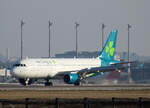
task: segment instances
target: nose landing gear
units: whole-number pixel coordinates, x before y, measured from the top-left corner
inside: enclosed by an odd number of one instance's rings
[[[22,85],[27,86],[27,85],[31,85],[32,81],[32,79],[26,78],[24,79],[19,79],[19,81]]]
[[[31,79],[27,78],[25,81],[25,85],[29,85],[29,80]]]

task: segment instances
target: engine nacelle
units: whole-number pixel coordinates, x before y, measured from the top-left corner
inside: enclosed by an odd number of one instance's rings
[[[79,80],[80,79],[78,74],[71,73],[64,76],[64,82],[68,83],[69,84],[73,84],[78,82]]]
[[[33,83],[32,79],[19,79],[19,83],[25,86],[27,85],[31,85]]]

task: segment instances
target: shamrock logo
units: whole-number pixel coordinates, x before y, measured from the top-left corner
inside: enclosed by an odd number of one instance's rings
[[[110,41],[109,44],[109,46],[106,46],[106,53],[108,53],[108,57],[111,56],[115,55],[114,54],[114,50],[115,50],[113,47],[113,43],[114,45],[113,41]]]
[[[54,60],[52,60],[52,63],[55,64],[57,62]]]

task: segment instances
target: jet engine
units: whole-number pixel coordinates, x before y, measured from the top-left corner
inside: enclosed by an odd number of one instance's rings
[[[71,74],[66,74],[64,77],[64,82],[68,83],[69,84],[73,84],[78,83],[80,79],[78,74],[70,73]]]

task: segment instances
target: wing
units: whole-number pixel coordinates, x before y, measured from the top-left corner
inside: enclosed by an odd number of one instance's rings
[[[130,62],[125,62],[123,63],[119,63],[113,64],[109,66],[98,67],[88,68],[90,69],[86,68],[81,70],[70,71],[64,72],[60,72],[56,74],[53,78],[56,79],[63,79],[65,75],[67,75],[71,73],[77,74],[79,76],[80,80],[91,77],[102,74],[105,72],[117,71],[121,71],[128,68],[130,66],[126,65],[122,65],[125,64],[129,63]]]
[[[135,62],[137,61],[133,61],[131,62],[123,62],[111,64],[110,66],[96,67],[94,67],[89,69],[85,68],[87,69],[83,69],[79,71],[78,70],[78,75],[79,75],[81,79],[83,79],[98,75],[103,74],[105,72],[119,71],[123,71],[123,70],[128,68],[132,66],[127,64],[137,63]]]
[[[79,78],[83,79],[88,78],[94,76],[99,75],[105,72],[118,71],[123,70],[128,67],[126,66],[113,65],[111,66],[98,67],[94,67],[89,69],[85,68],[87,69],[83,69],[79,71],[78,72],[77,74],[81,77]]]

